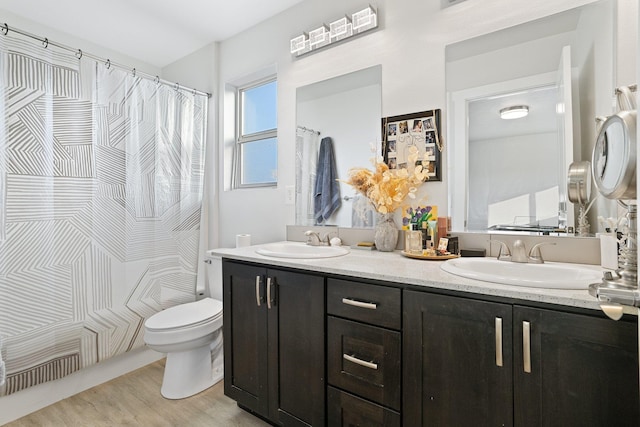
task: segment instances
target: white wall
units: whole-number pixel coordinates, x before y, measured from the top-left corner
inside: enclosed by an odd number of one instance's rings
[[[503,217],[499,224],[527,223],[534,222],[540,208],[536,203],[535,195],[558,185],[557,162],[550,162],[549,158],[555,158],[559,155],[557,143],[557,135],[553,133],[543,133],[488,140],[479,140],[469,141],[469,181],[468,196],[469,200],[468,225],[469,230],[483,230],[497,223],[489,221],[487,207],[496,206],[508,200],[524,196],[525,203],[514,206],[509,217]],[[547,218],[555,217],[557,222],[557,211],[558,201],[556,192],[554,211]],[[534,218],[531,220],[520,218],[514,222],[514,216]],[[501,152],[500,159],[494,155]],[[541,222],[544,226],[550,224]],[[524,163],[521,159],[528,159]]]
[[[295,223],[295,207],[285,205],[285,187],[295,183],[294,163],[296,115],[296,88],[308,84],[379,64],[382,64],[382,117],[438,108],[443,108],[443,120],[446,120],[444,49],[447,44],[518,24],[592,2],[587,0],[541,0],[534,2],[526,0],[470,0],[441,11],[438,3],[415,0],[379,0],[371,3],[380,12],[380,28],[376,31],[318,52],[294,60],[288,51],[289,41],[293,36],[365,6],[367,2],[352,0],[308,0],[275,17],[221,43],[219,59],[219,94],[226,83],[269,65],[277,66],[279,87],[278,100],[279,180],[277,189],[220,191],[220,246],[232,246],[238,233],[251,232],[254,243],[285,239],[285,225]],[[445,171],[442,182],[426,183],[422,188],[428,195],[428,200],[440,207],[442,214],[446,214],[448,178]],[[619,14],[619,19],[630,21],[629,28],[636,24],[636,15]],[[217,172],[219,183],[229,171],[219,167]],[[222,124],[228,111],[219,111],[218,121]],[[442,161],[446,164],[446,146]],[[222,138],[223,128],[218,135]]]

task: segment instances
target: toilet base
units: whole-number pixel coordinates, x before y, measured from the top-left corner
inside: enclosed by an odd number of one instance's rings
[[[209,344],[197,348],[185,351],[168,353],[166,359],[164,374],[161,390],[162,396],[168,399],[182,399],[196,394],[210,387],[222,378],[214,378],[212,374],[212,366],[211,349]]]

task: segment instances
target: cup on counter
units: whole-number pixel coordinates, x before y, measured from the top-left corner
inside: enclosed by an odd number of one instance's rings
[[[417,254],[421,254],[423,249],[422,240],[422,232],[419,230],[413,229],[405,231],[405,252],[410,253]]]

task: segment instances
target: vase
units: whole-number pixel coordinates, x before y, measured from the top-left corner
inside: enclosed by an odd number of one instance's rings
[[[384,252],[390,252],[394,250],[397,244],[398,238],[398,229],[393,218],[393,213],[389,213],[385,214],[378,214],[377,222],[375,228],[374,241],[377,250]]]

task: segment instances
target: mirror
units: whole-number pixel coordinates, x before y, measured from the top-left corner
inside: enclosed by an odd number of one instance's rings
[[[332,141],[338,179],[346,179],[348,170],[354,167],[365,167],[369,165],[369,159],[375,155],[371,148],[371,144],[375,145],[380,138],[381,96],[381,67],[379,65],[298,88],[296,94],[297,98],[296,115],[297,126],[296,141],[296,225],[315,225],[313,200],[318,152],[321,140],[326,137],[330,137]],[[339,182],[341,205],[324,224],[345,227],[373,227],[373,215],[367,212],[368,202],[360,197],[355,196],[355,191],[349,185]]]
[[[613,33],[614,0],[603,0],[554,15],[446,46],[446,84],[448,99],[447,132],[449,143],[448,161],[449,193],[449,210],[454,231],[514,230],[551,232],[563,229],[571,231],[574,226],[575,206],[567,201],[566,184],[568,167],[573,161],[590,160],[595,140],[595,116],[612,114],[614,46]],[[528,116],[513,120],[501,120],[499,111],[516,105],[529,107]],[[593,216],[610,214],[593,210]],[[605,203],[600,210],[609,208]]]
[[[602,195],[610,199],[636,199],[636,110],[633,111],[623,111],[609,117],[604,123],[599,133],[593,153],[593,174],[597,188]]]

